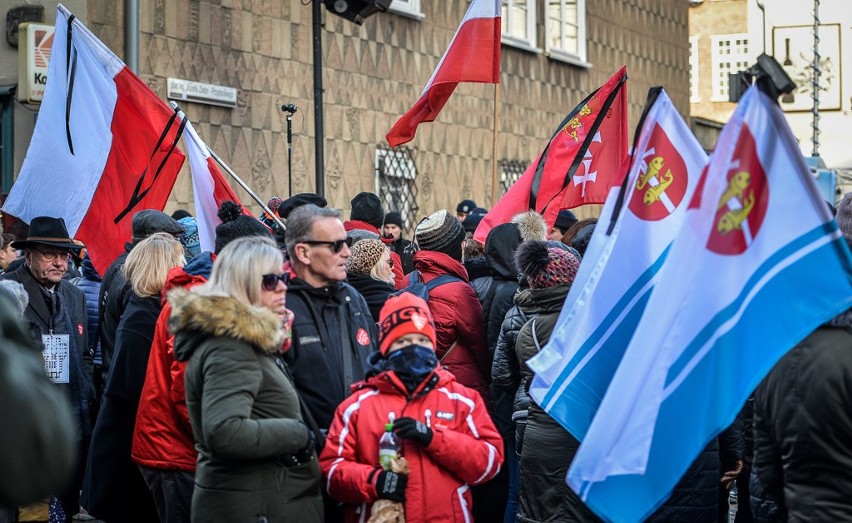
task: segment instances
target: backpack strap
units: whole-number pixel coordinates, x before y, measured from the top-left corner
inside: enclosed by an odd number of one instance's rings
[[[428,282],[424,283],[425,286],[430,292],[439,286],[449,283],[456,282],[464,282],[464,280],[452,275],[447,274],[443,274],[435,278]]]

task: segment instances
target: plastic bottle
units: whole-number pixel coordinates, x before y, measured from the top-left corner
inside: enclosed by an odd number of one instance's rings
[[[391,461],[399,457],[401,449],[401,442],[399,438],[393,431],[393,424],[389,423],[385,425],[385,431],[382,435],[379,442],[379,465],[385,470],[391,470]]]

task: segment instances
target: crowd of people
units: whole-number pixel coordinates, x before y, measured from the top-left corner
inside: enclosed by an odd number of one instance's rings
[[[533,376],[526,364],[549,340],[597,223],[561,210],[552,228],[533,210],[491,229],[483,245],[472,237],[487,210],[463,199],[454,213],[440,209],[414,224],[385,209],[375,193],[356,194],[347,221],[319,195],[307,193],[268,201],[270,212],[255,220],[233,202],[222,203],[213,252],[201,252],[196,220],[187,212],[138,211],[124,252],[100,276],[80,243],[69,236],[63,217],[34,217],[25,238],[0,235],[0,405],[13,422],[0,436],[0,523],[15,521],[18,506],[47,499],[50,520],[201,522],[220,521],[297,522],[394,521],[402,513],[407,521],[511,522],[596,521],[596,516],[565,483],[566,472],[580,443],[526,394]],[[745,406],[734,424],[709,443],[651,521],[728,521],[730,489],[738,493],[737,521],[852,520],[852,309],[815,331],[780,362]],[[845,195],[835,217],[848,242],[852,242],[852,194]]]

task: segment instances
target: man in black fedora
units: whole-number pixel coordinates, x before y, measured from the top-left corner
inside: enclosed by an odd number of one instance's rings
[[[63,278],[68,268],[68,252],[81,248],[69,236],[64,219],[42,216],[31,219],[28,238],[12,243],[13,248],[24,249],[24,264],[14,271],[3,274],[0,278],[16,281],[23,285],[29,297],[29,303],[23,314],[42,348],[47,376],[64,391],[72,406],[78,450],[78,463],[73,480],[57,495],[68,519],[79,512],[79,492],[82,482],[85,457],[92,428],[92,416],[96,410],[94,389],[92,382],[92,361],[88,346],[86,323],[87,322],[85,296],[81,290]]]

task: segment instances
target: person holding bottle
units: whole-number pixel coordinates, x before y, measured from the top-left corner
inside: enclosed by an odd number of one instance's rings
[[[380,352],[371,356],[372,369],[364,380],[352,386],[354,393],[338,406],[319,462],[329,495],[346,505],[346,521],[365,521],[369,519],[372,502],[382,499],[404,503],[406,521],[414,523],[424,521],[471,521],[472,505],[470,486],[487,482],[498,473],[504,457],[502,441],[477,392],[458,383],[450,372],[442,369],[434,350],[436,339],[434,320],[425,301],[409,293],[390,297],[380,313]],[[401,444],[398,453],[406,459],[410,468],[410,475],[398,474],[380,465],[380,456],[390,451],[386,428],[396,434]]]

